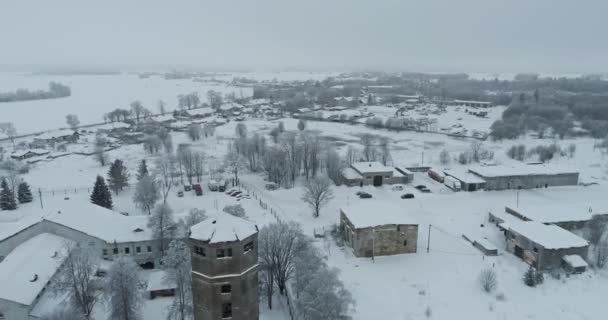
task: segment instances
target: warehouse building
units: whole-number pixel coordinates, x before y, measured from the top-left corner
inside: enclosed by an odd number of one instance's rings
[[[346,185],[351,186],[362,186],[367,185],[380,186],[386,184],[392,184],[407,183],[408,179],[405,175],[394,168],[386,166],[380,163],[381,162],[360,162],[354,163],[349,167],[344,169],[342,172],[343,177]]]
[[[578,185],[579,171],[571,170],[556,166],[541,164],[522,164],[520,165],[491,165],[470,167],[468,171],[482,178],[485,182],[485,190],[521,189],[544,188],[556,186]]]

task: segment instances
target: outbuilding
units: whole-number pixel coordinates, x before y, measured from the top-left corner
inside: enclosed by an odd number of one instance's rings
[[[352,247],[354,255],[358,257],[369,257],[410,253],[415,253],[417,249],[418,229],[418,224],[414,220],[403,208],[391,206],[384,204],[380,205],[374,202],[368,202],[364,203],[358,203],[355,205],[345,206],[340,209],[340,230],[345,243]]]
[[[521,189],[544,188],[556,186],[578,185],[579,172],[578,171],[565,168],[558,166],[543,164],[515,164],[511,165],[490,165],[470,167],[468,171],[474,174],[485,180],[485,190]]]

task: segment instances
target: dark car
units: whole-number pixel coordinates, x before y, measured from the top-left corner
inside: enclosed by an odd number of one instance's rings
[[[239,195],[244,192],[241,191],[236,191],[229,194],[229,195],[234,197]]]
[[[184,191],[190,191],[192,190],[192,186],[190,185],[184,185]]]
[[[178,197],[184,197],[184,192],[182,191],[178,191],[177,194]]]
[[[424,189],[420,189],[421,192],[426,193],[431,193],[431,190],[427,188],[422,188]]]
[[[424,185],[418,185],[414,187],[419,190],[426,189],[428,188]]]
[[[411,199],[415,197],[414,194],[410,193],[405,193],[407,194],[404,194],[400,197],[403,199]]]
[[[361,192],[359,195],[359,197],[363,199],[372,198],[372,195],[368,193],[364,192]]]
[[[200,184],[196,184],[192,186],[197,196],[202,196],[203,194],[202,188]]]

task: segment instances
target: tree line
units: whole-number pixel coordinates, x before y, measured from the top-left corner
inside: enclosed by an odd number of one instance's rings
[[[69,86],[60,83],[54,82],[50,82],[47,91],[41,90],[30,91],[30,90],[21,88],[16,90],[15,92],[0,92],[0,103],[5,102],[25,101],[34,100],[52,99],[59,98],[67,97],[71,95],[71,90]]]

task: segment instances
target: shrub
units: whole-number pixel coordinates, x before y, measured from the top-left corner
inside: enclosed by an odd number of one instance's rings
[[[497,276],[493,269],[485,269],[480,273],[479,278],[480,283],[482,288],[485,292],[491,292],[496,288],[498,283],[497,280]]]

